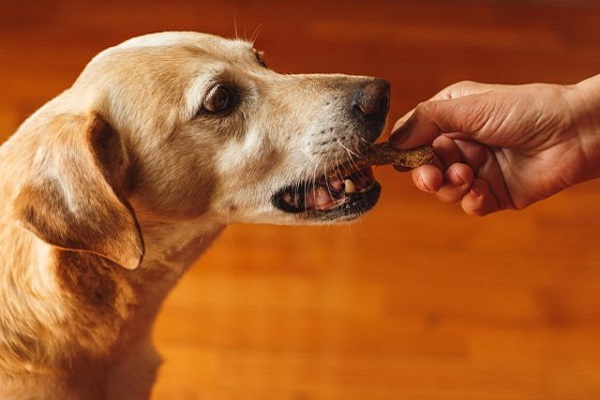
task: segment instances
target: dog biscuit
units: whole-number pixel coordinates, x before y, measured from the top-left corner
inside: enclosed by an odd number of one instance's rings
[[[364,160],[367,164],[376,166],[385,165],[394,165],[409,168],[414,168],[423,165],[432,163],[434,156],[433,150],[431,146],[423,146],[412,149],[403,150],[399,150],[391,146],[388,142],[375,144],[370,152],[366,154]]]

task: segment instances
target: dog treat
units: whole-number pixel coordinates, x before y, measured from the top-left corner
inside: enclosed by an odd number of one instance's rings
[[[376,166],[385,165],[395,165],[408,168],[414,168],[423,165],[432,163],[434,156],[433,150],[431,146],[423,146],[412,149],[404,150],[399,150],[391,146],[388,142],[375,144],[370,152],[365,156],[364,160],[367,164]]]

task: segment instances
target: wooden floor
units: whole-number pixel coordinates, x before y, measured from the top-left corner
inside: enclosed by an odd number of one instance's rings
[[[586,183],[521,212],[507,212],[480,219],[466,216],[455,206],[442,204],[413,188],[409,177],[384,168],[375,171],[384,188],[379,206],[353,225],[318,227],[231,226],[173,291],[156,325],[155,340],[165,360],[152,400],[600,400],[600,182]],[[308,2],[256,1],[88,1],[3,2],[0,13],[0,136],[5,139],[28,114],[69,85],[90,57],[103,48],[142,32],[188,29],[256,39],[256,46],[266,51],[267,64],[280,72],[340,72],[381,76],[393,82],[391,118],[396,118],[446,85],[464,79],[506,83],[541,82],[572,83],[600,72],[600,3],[592,1],[366,1]]]

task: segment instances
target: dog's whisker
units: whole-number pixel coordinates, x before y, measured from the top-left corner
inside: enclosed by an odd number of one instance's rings
[[[250,43],[254,44],[258,39],[260,35],[265,24],[266,23],[262,22],[256,27],[251,37],[250,42]]]
[[[237,15],[237,14],[234,10],[234,36],[236,40],[238,40],[240,39],[238,30]]]
[[[324,171],[325,181],[325,186],[331,198],[332,197],[333,199],[334,195],[329,184],[329,179],[327,179],[328,175],[328,169],[327,165],[324,165],[323,167]]]
[[[337,138],[336,137],[336,141],[340,147],[341,147],[348,153],[350,157],[354,157],[358,158],[361,157],[361,154],[357,152],[352,150],[348,147],[340,140]]]
[[[358,136],[359,141],[360,141],[366,144],[370,147],[374,146],[373,145],[373,143],[361,136]]]

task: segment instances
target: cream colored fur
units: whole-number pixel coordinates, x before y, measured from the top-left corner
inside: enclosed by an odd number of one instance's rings
[[[0,149],[0,350],[0,400],[128,400],[148,398],[160,361],[150,341],[153,320],[170,289],[227,224],[239,222],[276,223],[317,223],[304,214],[285,213],[274,207],[271,198],[279,188],[326,173],[364,149],[363,126],[348,116],[349,101],[355,92],[374,79],[339,75],[280,75],[262,66],[260,56],[248,42],[189,32],[171,32],[138,37],[98,54],[88,65],[73,85],[33,114]],[[199,113],[211,90],[222,81],[236,89],[236,110],[226,115]],[[335,220],[353,219],[352,215]]]

